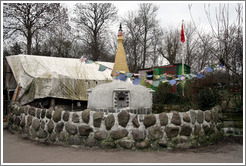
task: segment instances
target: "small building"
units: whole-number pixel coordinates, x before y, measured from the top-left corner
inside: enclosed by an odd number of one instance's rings
[[[152,92],[154,91],[141,85],[135,85],[131,83],[118,80],[114,80],[113,82],[99,85],[94,88],[88,90],[88,104],[87,108],[93,110],[97,111],[112,112],[119,112],[122,110],[127,110],[130,112],[138,114],[147,114],[152,112]]]
[[[141,69],[137,72],[143,77],[145,75],[162,75],[166,73],[167,74],[178,76],[178,75],[182,75],[182,63],[176,63],[178,64],[170,65],[160,66],[149,68]],[[176,93],[182,89],[181,85],[179,84],[178,86],[174,85],[171,89],[171,92]],[[184,64],[184,74],[190,74],[190,67],[188,65]],[[151,85],[147,85],[147,87],[152,89],[155,90],[157,88]],[[151,77],[150,77],[146,79],[154,80],[153,79],[155,78]]]

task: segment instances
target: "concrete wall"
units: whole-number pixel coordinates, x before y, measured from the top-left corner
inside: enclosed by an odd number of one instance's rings
[[[181,148],[187,148],[193,146],[197,146],[209,144],[221,138],[222,134],[221,129],[221,107],[217,106],[210,110],[205,111],[197,110],[190,110],[186,112],[176,112],[156,114],[140,115],[132,114],[127,111],[123,111],[119,113],[94,112],[89,109],[77,112],[70,112],[59,109],[53,110],[52,108],[48,109],[43,109],[26,106],[19,106],[18,103],[14,103],[11,107],[12,112],[9,117],[8,122],[9,130],[24,137],[43,142],[48,142],[56,144],[94,147],[95,146],[103,148],[120,148],[137,150],[138,149],[150,149]]]

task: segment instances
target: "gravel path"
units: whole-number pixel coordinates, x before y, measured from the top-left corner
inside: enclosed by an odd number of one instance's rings
[[[116,150],[107,150],[87,148],[81,148],[67,147],[55,145],[50,145],[44,144],[34,141],[28,139],[24,139],[16,135],[12,135],[7,129],[3,129],[3,163],[72,163],[118,163],[188,163],[243,163],[243,141],[242,137],[236,138],[227,138],[214,145],[209,146],[183,150],[150,151],[146,152],[142,151]]]

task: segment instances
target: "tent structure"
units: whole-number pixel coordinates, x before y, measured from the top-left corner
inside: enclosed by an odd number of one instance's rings
[[[36,99],[44,98],[48,97],[64,99],[75,100],[81,100],[85,101],[89,99],[88,98],[86,90],[94,87],[99,84],[110,82],[114,79],[110,75],[112,71],[108,69],[104,71],[99,71],[99,64],[106,66],[113,69],[114,63],[106,62],[98,62],[89,64],[82,62],[78,59],[68,58],[48,57],[44,56],[24,55],[7,56],[6,59],[10,66],[14,76],[20,88],[18,95],[18,101],[23,105],[28,103]]]

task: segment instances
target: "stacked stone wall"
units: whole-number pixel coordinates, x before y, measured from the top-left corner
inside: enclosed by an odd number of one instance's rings
[[[42,109],[29,106],[21,106],[17,103],[15,103],[10,106],[12,111],[8,119],[8,128],[14,133],[18,133],[24,137],[43,142],[66,145],[71,145],[107,148],[120,148],[137,150],[138,149],[153,149],[178,148],[186,148],[209,144],[220,139],[222,135],[221,128],[221,107],[217,106],[208,111],[194,110],[190,110],[186,112],[176,112],[156,114],[149,114],[145,115],[141,114],[132,114],[125,110],[118,113],[95,112],[88,109],[76,112],[69,112],[62,109]]]

